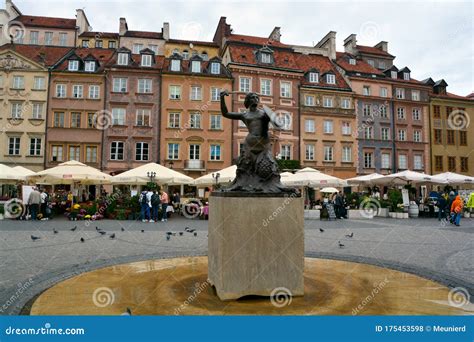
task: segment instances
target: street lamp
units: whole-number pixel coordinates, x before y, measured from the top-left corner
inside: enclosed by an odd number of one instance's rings
[[[220,175],[220,173],[218,172],[216,173],[212,173],[213,180],[214,178],[215,180],[216,187],[218,186],[218,182]]]
[[[154,178],[156,177],[156,172],[147,172],[147,177],[151,178],[150,179],[151,184],[152,183],[154,182]]]

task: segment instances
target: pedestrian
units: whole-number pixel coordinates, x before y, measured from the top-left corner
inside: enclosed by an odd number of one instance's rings
[[[28,200],[28,204],[31,215],[31,219],[33,220],[37,220],[38,211],[41,203],[41,195],[36,186],[30,194]]]
[[[452,214],[451,216],[451,210],[452,204],[456,197],[454,191],[450,191],[449,195],[447,199],[447,212],[448,210],[449,219],[450,223],[454,223],[453,218],[454,218]]]
[[[147,189],[144,189],[141,193],[139,199],[141,211],[140,217],[141,217],[142,222],[147,222],[147,217],[149,217],[149,208],[147,200]]]
[[[167,208],[169,200],[168,194],[165,191],[161,190],[160,191],[160,196],[162,207],[162,222],[166,222],[167,220]]]
[[[341,195],[342,194],[337,193],[335,199],[335,210],[336,218],[341,219],[343,215],[343,199]]]
[[[47,208],[48,197],[49,197],[47,192],[46,192],[44,188],[41,191],[41,211],[40,209],[43,218],[46,218],[47,216],[46,210]]]
[[[445,198],[443,193],[440,190],[439,195],[436,205],[438,208],[439,209],[438,214],[438,220],[441,221],[441,219],[445,219],[446,217],[446,212],[447,202]]]
[[[454,222],[456,226],[460,226],[460,222],[462,214],[463,207],[464,205],[463,201],[460,196],[461,195],[457,195],[451,206],[451,211],[454,217]]]
[[[155,191],[157,190],[153,190],[153,195],[151,196],[152,212],[151,216],[152,220],[153,221],[158,222],[159,220],[159,211],[160,205],[161,203],[159,194]]]
[[[152,212],[152,200],[153,192],[150,187],[146,193],[147,205],[148,205],[146,209],[147,213],[147,215],[149,222],[154,222],[154,221],[151,216]]]

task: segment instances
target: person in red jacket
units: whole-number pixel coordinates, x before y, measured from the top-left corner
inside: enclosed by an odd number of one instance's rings
[[[461,195],[457,195],[455,199],[452,203],[451,208],[451,212],[454,216],[455,217],[454,221],[456,226],[460,226],[460,222],[463,208],[463,201],[460,196]]]

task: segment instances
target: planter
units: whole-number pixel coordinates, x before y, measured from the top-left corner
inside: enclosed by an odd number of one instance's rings
[[[396,212],[396,218],[401,219],[408,219],[409,217],[408,213],[400,212]]]
[[[0,220],[4,220],[4,214],[0,214]]]
[[[320,218],[320,210],[304,210],[304,219],[313,220],[319,220]]]
[[[389,217],[392,218],[396,218],[396,212],[389,212]]]
[[[377,215],[375,216],[384,217],[389,217],[389,208],[378,208]]]
[[[417,204],[415,203],[411,203],[409,207],[408,212],[409,217],[418,217],[419,215],[419,209]]]
[[[349,210],[348,211],[348,218],[351,219],[371,219],[374,217],[366,213],[366,211],[357,209],[351,209]]]
[[[464,218],[470,218],[471,217],[471,213],[467,212],[464,212]]]

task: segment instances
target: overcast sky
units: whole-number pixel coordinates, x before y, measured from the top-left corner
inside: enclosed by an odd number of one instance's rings
[[[74,17],[76,8],[84,8],[94,31],[118,31],[120,17],[126,17],[130,30],[160,31],[163,22],[170,22],[171,38],[211,40],[220,16],[226,16],[235,33],[262,36],[268,36],[275,25],[281,27],[282,42],[302,45],[315,44],[330,30],[337,31],[337,49],[343,51],[343,40],[351,33],[357,34],[358,43],[362,45],[373,45],[382,40],[388,41],[389,52],[396,56],[395,65],[400,68],[406,66],[412,70],[412,77],[421,80],[431,76],[435,81],[443,77],[449,85],[448,91],[462,95],[466,95],[474,91],[473,72],[474,41],[473,30],[474,6],[472,1],[461,2],[381,1],[366,2],[352,1],[280,1],[197,1],[107,0],[103,1],[85,0],[50,1],[13,0],[24,14],[52,16]]]

